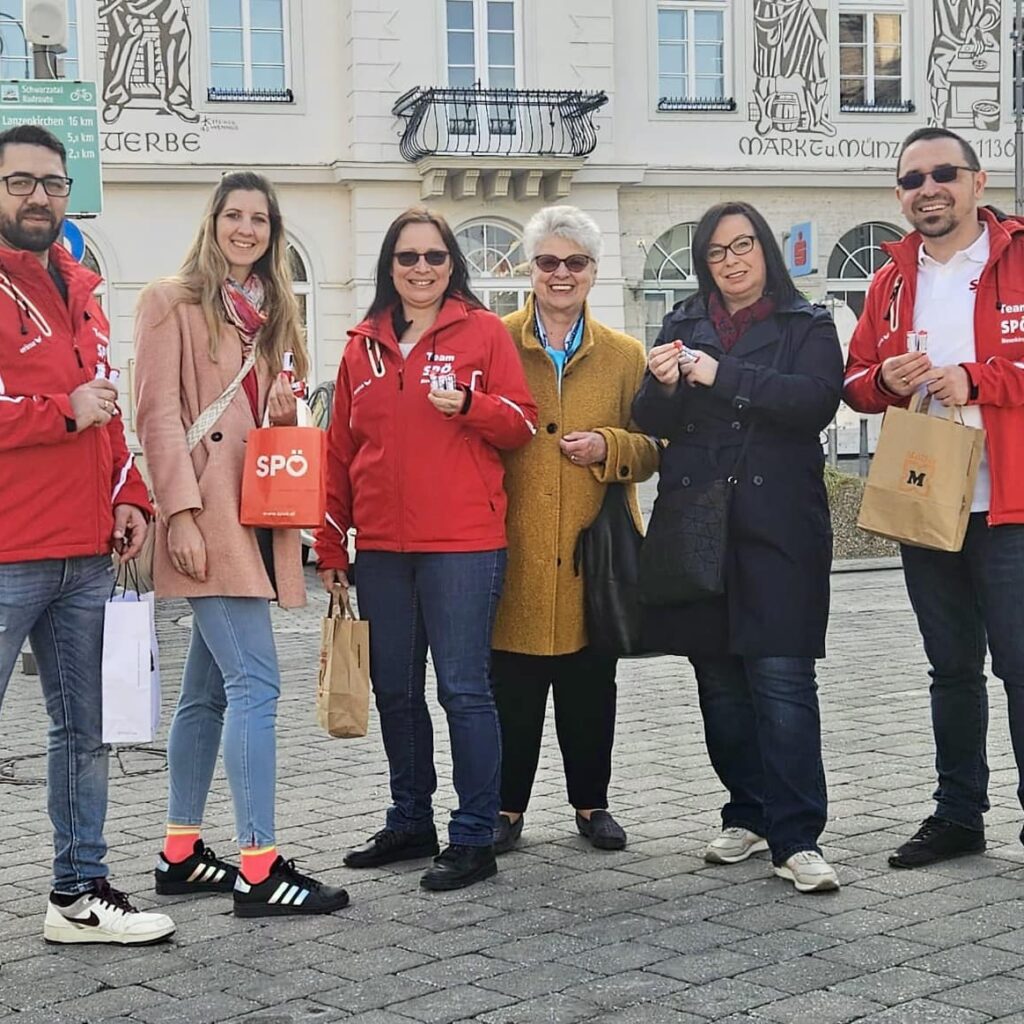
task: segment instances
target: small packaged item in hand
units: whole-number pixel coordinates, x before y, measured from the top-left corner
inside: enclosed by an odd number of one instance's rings
[[[430,375],[430,383],[432,391],[453,391],[457,390],[457,384],[455,375],[451,373],[446,374]]]
[[[700,356],[700,353],[691,349],[684,345],[680,346],[678,359],[680,364],[685,364],[697,362]]]

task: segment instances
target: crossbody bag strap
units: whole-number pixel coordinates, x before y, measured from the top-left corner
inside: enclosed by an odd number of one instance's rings
[[[188,450],[190,454],[207,433],[216,423],[234,399],[244,379],[253,368],[258,357],[255,344],[243,363],[238,373],[221,394],[211,405],[204,409],[188,429],[186,436]]]

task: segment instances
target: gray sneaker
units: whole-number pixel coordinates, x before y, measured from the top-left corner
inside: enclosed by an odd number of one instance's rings
[[[768,843],[764,838],[751,831],[741,827],[728,827],[723,829],[722,833],[705,848],[704,859],[707,863],[727,865],[741,862],[754,854],[768,849]]]

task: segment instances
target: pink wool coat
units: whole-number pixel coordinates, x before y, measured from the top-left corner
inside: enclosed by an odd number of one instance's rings
[[[173,301],[180,291],[177,285],[163,281],[147,288],[140,299],[135,326],[135,380],[136,426],[146,461],[158,511],[154,555],[154,588],[158,597],[183,598],[222,596],[273,598],[275,594],[260,556],[255,531],[239,523],[240,493],[247,435],[257,424],[244,389],[239,388],[234,400],[190,455],[187,450],[186,433],[193,421],[220,396],[242,365],[242,345],[236,330],[226,322],[222,324],[216,363],[210,359],[207,327],[200,305]],[[167,547],[167,519],[178,511],[197,508],[196,522],[207,546],[207,580],[202,584],[178,572],[170,562]],[[298,531],[274,530],[273,549],[278,602],[285,608],[306,603]],[[259,409],[264,410],[272,375],[261,359],[257,361]]]

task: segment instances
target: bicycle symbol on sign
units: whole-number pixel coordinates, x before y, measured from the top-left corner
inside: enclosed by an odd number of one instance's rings
[[[89,102],[93,100],[94,96],[91,90],[87,88],[79,88],[71,91],[69,95],[70,101],[77,101],[79,100]]]

